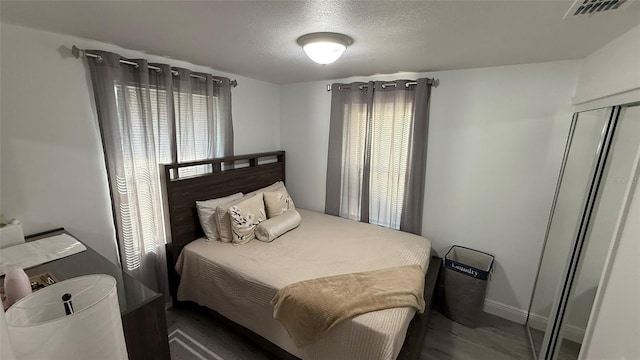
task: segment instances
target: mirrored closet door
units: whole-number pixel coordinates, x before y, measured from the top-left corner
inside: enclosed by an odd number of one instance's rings
[[[640,152],[640,104],[586,111],[574,114],[548,225],[546,237],[528,317],[527,327],[536,359],[578,359],[579,354],[602,274],[619,225],[623,221],[628,197],[638,181],[638,159]]]

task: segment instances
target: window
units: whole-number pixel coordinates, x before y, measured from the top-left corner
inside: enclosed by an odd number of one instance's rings
[[[363,101],[344,105],[343,119],[344,123],[343,138],[342,199],[340,209],[340,216],[361,221],[363,187],[367,184],[369,195],[368,206],[369,222],[399,230],[404,198],[413,112],[411,99],[397,99],[397,95],[391,99],[381,96],[380,101],[374,101],[369,115],[369,108]],[[365,166],[369,166],[369,171],[365,171]]]
[[[326,184],[325,213],[419,234],[422,230],[424,193],[429,117],[429,108],[431,88],[435,81],[427,78],[412,80],[356,82],[345,84],[331,84],[331,109]]]
[[[157,163],[163,156],[170,161],[168,134],[168,124],[166,110],[166,93],[135,86],[116,83],[114,88],[119,124],[122,153],[123,176],[116,175],[117,195],[121,201],[118,211],[120,216],[123,265],[128,272],[137,269],[142,265],[144,254],[157,252],[158,246],[164,245],[165,233],[157,233],[163,229],[163,220],[162,205],[157,194],[159,190],[159,175]],[[147,132],[149,118],[153,127],[153,136]],[[149,154],[149,149],[155,149],[155,153]]]
[[[178,135],[177,144],[178,161],[189,161],[208,158],[217,151],[209,147],[215,147],[214,135],[216,131],[211,125],[216,123],[218,103],[218,98],[194,93],[187,93],[174,90],[174,98],[176,117],[176,131]],[[206,165],[179,169],[179,177],[193,176],[211,171],[211,167]],[[212,123],[209,120],[209,113],[213,119]]]
[[[122,200],[118,211],[121,219],[123,251],[127,270],[133,270],[141,266],[142,259],[145,253],[156,252],[159,246],[164,246],[165,235],[158,164],[172,163],[172,138],[171,123],[167,109],[171,108],[167,103],[167,92],[162,89],[151,88],[115,83],[114,90],[118,114],[124,172],[124,176],[116,176],[118,192]],[[217,98],[198,94],[174,91],[174,109],[176,116],[177,153],[179,161],[188,161],[209,158],[212,130],[209,125],[208,114],[216,114]],[[210,166],[195,166],[181,170],[179,176],[192,176],[210,171]],[[153,130],[152,135],[148,133],[149,119]],[[155,153],[151,155],[147,149],[155,149]]]
[[[166,240],[159,164],[231,155],[233,151],[233,131],[231,109],[231,80],[158,63],[150,64],[144,59],[127,60],[118,54],[96,50],[88,61],[109,182],[120,260],[123,270],[149,287],[168,296],[168,288],[165,246]],[[198,173],[199,169],[189,169],[189,175]]]
[[[374,102],[372,117],[371,167],[370,186],[370,222],[399,230],[404,199],[412,116],[412,103],[402,102]]]

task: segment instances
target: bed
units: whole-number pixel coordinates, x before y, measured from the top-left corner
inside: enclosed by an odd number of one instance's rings
[[[167,254],[171,288],[174,305],[179,306],[186,302],[196,303],[228,322],[279,358],[328,359],[418,359],[424,338],[441,260],[430,256],[430,245],[427,239],[413,235],[310,211],[299,209],[302,219],[300,226],[270,243],[254,241],[238,246],[203,239],[195,207],[195,201],[225,196],[237,192],[249,192],[285,179],[285,153],[280,151],[177,164],[165,165],[163,170],[168,229],[171,241],[167,246]],[[338,325],[325,337],[313,344],[300,348],[296,347],[283,326],[272,317],[271,300],[279,289],[294,282],[320,277],[418,263],[425,271],[425,299],[427,306],[424,314],[418,314],[411,308],[396,308],[363,314]],[[195,166],[211,166],[212,173],[186,178],[175,178],[180,168]]]

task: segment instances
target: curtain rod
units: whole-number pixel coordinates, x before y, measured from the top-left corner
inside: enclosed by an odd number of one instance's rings
[[[434,87],[438,87],[439,85],[439,79],[435,78],[431,79],[429,79],[427,83],[433,86]],[[390,82],[388,83],[384,83],[381,85],[384,89],[387,86],[391,86],[395,87],[398,85],[394,82]],[[404,86],[408,87],[412,85],[417,85],[417,84],[416,80],[412,82],[407,82]],[[360,85],[359,87],[361,90],[368,87],[368,85]],[[331,84],[327,84],[327,91],[331,91]],[[350,85],[347,85],[342,88],[349,89],[350,89]]]
[[[86,52],[86,50],[78,48],[74,45],[72,48],[72,53],[75,58],[78,58],[82,56],[95,58],[102,59],[101,55]],[[138,67],[138,63],[131,61],[122,59],[118,61],[121,63]],[[194,74],[190,74],[190,78],[191,77],[204,80],[206,77]],[[160,68],[155,66],[149,65],[148,68],[153,70],[160,71]],[[237,85],[237,80],[231,80],[230,83],[231,86],[236,87]],[[179,75],[178,71],[172,70],[171,73],[175,76]],[[211,79],[215,82],[222,83],[222,81],[217,79]]]

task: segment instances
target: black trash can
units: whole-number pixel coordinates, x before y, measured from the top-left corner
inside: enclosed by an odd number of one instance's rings
[[[487,285],[493,265],[494,257],[489,254],[457,245],[452,247],[445,256],[444,287],[444,314],[450,319],[466,326],[474,328],[479,325],[484,303]]]

